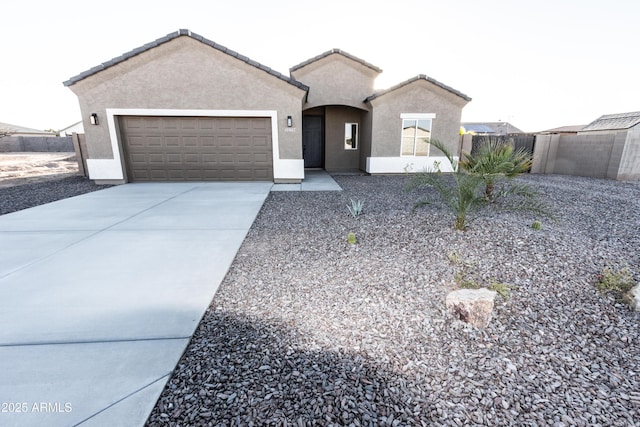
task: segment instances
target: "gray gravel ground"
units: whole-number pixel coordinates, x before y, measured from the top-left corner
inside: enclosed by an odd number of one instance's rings
[[[640,280],[640,184],[561,176],[529,176],[522,178],[539,190],[553,207],[556,222],[542,218],[543,229],[537,232],[529,226],[535,218],[528,214],[500,214],[475,220],[467,232],[453,231],[451,214],[433,205],[411,212],[419,193],[404,193],[406,177],[336,177],[344,193],[271,193],[149,419],[148,425],[198,426],[211,425],[412,425],[623,426],[640,425],[640,315],[595,290],[596,274],[606,266],[627,264]],[[488,285],[494,281],[514,285],[510,299],[498,297],[493,319],[486,330],[476,330],[450,317],[444,309],[444,297],[453,286],[454,274],[464,268],[469,276]],[[350,198],[365,200],[365,214],[356,220],[348,215],[346,205]],[[345,241],[349,231],[356,232],[359,244],[351,246]],[[420,194],[434,196],[428,189]]]
[[[640,280],[640,184],[561,176],[529,176],[522,178],[538,189],[552,206],[557,222],[522,214],[501,214],[476,219],[467,232],[455,232],[448,212],[432,205],[412,212],[413,203],[422,196],[433,197],[432,192],[404,193],[405,177],[336,177],[344,193],[271,193],[183,357],[149,418],[148,425],[414,425],[623,426],[640,425],[640,315],[595,290],[596,274],[606,266],[628,266]],[[454,275],[464,270],[468,278],[487,284],[495,281],[514,285],[510,299],[498,298],[494,316],[487,330],[475,330],[450,317],[444,310],[444,296],[453,287]],[[0,189],[0,215],[102,188],[79,176],[67,179]],[[346,205],[350,198],[365,200],[365,215],[356,220],[348,216]],[[348,231],[356,232],[359,243],[353,247],[345,242]],[[535,218],[543,220],[541,232],[528,227]]]
[[[106,188],[109,186],[96,185],[87,178],[79,176],[75,176],[61,179],[55,179],[47,181],[0,188],[0,215],[17,211],[62,199]]]

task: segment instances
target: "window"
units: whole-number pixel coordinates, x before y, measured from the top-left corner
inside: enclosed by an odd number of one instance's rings
[[[358,149],[358,123],[345,123],[345,138],[344,136],[345,143],[344,148],[347,150],[354,150]]]
[[[401,156],[428,156],[429,152],[432,123],[432,119],[435,118],[435,114],[402,114],[402,127]]]

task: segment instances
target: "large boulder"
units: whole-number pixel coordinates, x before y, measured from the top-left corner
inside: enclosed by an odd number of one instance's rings
[[[461,320],[479,328],[485,328],[490,321],[493,309],[496,292],[485,288],[479,289],[462,289],[450,292],[446,298],[446,306],[449,311],[461,319]]]
[[[640,312],[640,284],[635,286],[629,291],[625,297],[625,298],[633,309],[637,312]]]

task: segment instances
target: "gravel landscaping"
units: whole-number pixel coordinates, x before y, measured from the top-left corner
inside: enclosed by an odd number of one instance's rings
[[[107,186],[94,184],[87,178],[80,176],[73,176],[71,177],[56,179],[50,179],[45,181],[5,187],[0,187],[0,215],[9,213],[78,195],[106,188]]]
[[[502,213],[475,219],[467,232],[453,231],[453,215],[436,205],[411,210],[419,196],[436,197],[429,189],[405,194],[406,177],[337,176],[343,193],[271,193],[147,422],[149,426],[262,425],[418,425],[619,426],[640,425],[640,315],[595,289],[597,274],[608,265],[618,269],[627,264],[640,280],[640,184],[561,176],[527,176],[522,178],[539,190],[552,208],[556,221],[520,213]],[[493,317],[487,329],[474,329],[446,313],[444,301],[457,273],[487,286],[494,282],[512,285],[510,298],[498,297]],[[345,208],[350,198],[364,200],[364,215],[354,220]],[[357,233],[357,245],[346,242],[348,232]],[[529,225],[538,218],[543,228],[536,232]]]
[[[227,275],[146,424],[150,426],[287,425],[403,425],[625,426],[640,425],[640,315],[595,288],[597,275],[606,267],[628,267],[640,281],[640,184],[577,177],[532,175],[521,178],[539,190],[555,214],[556,221],[521,213],[499,213],[473,220],[467,232],[454,231],[452,213],[434,205],[412,210],[419,197],[437,198],[430,189],[406,194],[407,177],[337,176],[344,192],[271,192]],[[446,313],[444,300],[459,275],[485,285],[500,283],[512,285],[510,298],[498,297],[491,322],[486,329],[474,329]],[[0,215],[102,188],[81,177],[0,188]],[[365,201],[364,215],[354,220],[345,207],[350,199]],[[357,234],[357,245],[346,242],[349,231]],[[536,218],[543,223],[539,232],[529,227]]]

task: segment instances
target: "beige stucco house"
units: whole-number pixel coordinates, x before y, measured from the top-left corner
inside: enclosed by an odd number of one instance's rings
[[[321,168],[331,171],[361,170],[370,173],[399,173],[423,170],[432,167],[435,161],[446,164],[443,157],[426,142],[435,137],[457,152],[461,110],[471,100],[467,96],[422,74],[381,92],[374,92],[374,80],[382,72],[379,68],[338,49],[331,50],[291,68],[288,77],[188,30],[180,30],[73,77],[64,83],[78,96],[87,143],[89,177],[98,182],[114,182],[178,180],[264,180],[278,182],[298,182],[304,179],[305,168]]]

